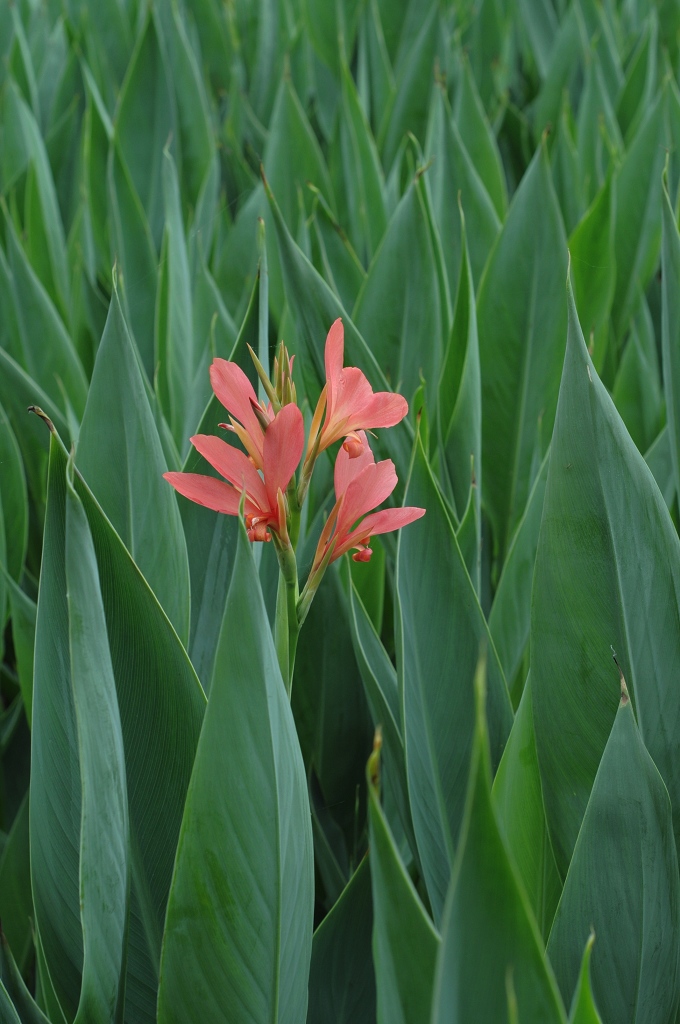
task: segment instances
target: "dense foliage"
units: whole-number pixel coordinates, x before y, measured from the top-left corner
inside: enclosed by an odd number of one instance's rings
[[[676,1024],[680,1019],[680,545],[677,529],[680,488],[680,5],[667,0],[0,0],[0,1022],[10,1024],[241,1024]],[[262,487],[253,466],[243,522],[177,496],[187,473],[217,476],[198,450],[227,417],[211,386],[209,367],[237,364],[250,380],[263,437],[274,427],[249,346],[272,377],[300,456],[328,375],[326,336],[342,320],[345,360],[375,393],[401,392],[410,411],[374,433],[318,446],[314,473],[253,504]],[[360,538],[358,562],[333,555],[334,465],[366,442],[399,479],[388,503],[427,511],[398,533]],[[281,552],[293,519],[296,575],[283,633]]]

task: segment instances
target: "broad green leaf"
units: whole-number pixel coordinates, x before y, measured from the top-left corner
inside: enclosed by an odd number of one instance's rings
[[[391,44],[386,37],[384,27],[392,17],[407,0],[400,0],[400,3],[381,4],[380,0],[369,0],[364,7],[364,16],[359,33],[360,69],[363,73],[362,99],[367,109],[374,134],[378,133],[385,111],[391,107],[396,89],[392,64]]]
[[[166,144],[177,145],[176,112],[166,53],[159,37],[154,16],[149,11],[137,40],[120,93],[115,121],[115,142],[129,172],[131,181],[144,209],[156,248],[160,248],[164,219],[162,180],[163,151]],[[174,135],[174,142],[168,142]]]
[[[669,197],[666,178],[664,180],[662,204],[663,214],[663,237],[661,283],[662,295],[662,350],[664,391],[668,426],[667,430],[673,471],[675,493],[680,495],[680,264],[680,236],[675,215]]]
[[[645,289],[656,267],[661,243],[661,178],[667,141],[666,119],[667,93],[662,89],[641,124],[626,154],[616,180],[616,212],[615,249],[617,265],[613,312],[614,324],[620,340],[637,305],[640,292]]]
[[[507,1019],[507,984],[509,979],[516,998],[519,1021],[565,1024],[566,1017],[552,972],[546,960],[542,940],[519,876],[510,856],[496,817],[491,791],[491,770],[488,739],[484,717],[483,682],[476,681],[477,711],[464,818],[457,857],[447,897],[441,931],[442,938],[436,970],[432,1024],[486,1024]],[[485,670],[481,661],[480,674]]]
[[[569,239],[569,247],[575,299],[579,308],[585,336],[592,347],[592,358],[597,371],[602,373],[609,329],[609,320],[616,280],[616,264],[614,242],[614,230],[616,215],[615,186],[610,174],[587,211],[574,229]]]
[[[189,438],[200,418],[210,394],[208,367],[208,350],[203,339],[194,338],[190,271],[181,208],[181,200],[177,175],[172,157],[166,149],[163,164],[163,188],[166,220],[163,251],[164,275],[163,282],[164,286],[159,295],[156,326],[158,370],[164,384],[161,396],[167,392],[165,412],[176,444],[181,454],[185,456],[189,446]]]
[[[460,72],[458,86],[454,98],[453,113],[462,140],[475,168],[485,187],[499,218],[503,220],[507,211],[507,187],[503,166],[495,137],[477,89],[469,60],[463,52],[460,57]]]
[[[352,317],[360,334],[368,340],[371,350],[393,390],[402,391],[410,401],[422,377],[433,385],[438,378],[443,347],[440,296],[435,267],[435,259],[421,190],[425,187],[421,179],[411,185],[393,215],[357,300]],[[410,273],[404,277],[403,268],[408,264]]]
[[[657,77],[656,73],[658,22],[655,9],[651,8],[644,30],[630,59],[626,72],[626,79],[618,98],[616,112],[623,136],[627,140],[633,137],[641,119],[652,101]]]
[[[331,184],[322,152],[302,106],[289,77],[284,76],[279,88],[271,120],[272,127],[263,153],[263,163],[267,178],[287,225],[293,230],[298,218],[298,187],[308,193],[307,209],[311,206],[311,195],[305,187],[308,180],[319,189],[333,208],[333,197]]]
[[[458,545],[474,589],[479,598],[481,594],[481,513],[479,505],[479,488],[473,476],[469,490],[467,504],[462,514],[460,522],[455,531]]]
[[[148,222],[128,170],[115,142],[110,146],[107,169],[107,187],[113,262],[118,268],[118,280],[127,321],[138,348],[148,379],[154,381],[156,365],[154,350],[154,326],[155,310],[151,296],[155,295],[158,271],[156,251]]]
[[[481,523],[480,503],[482,464],[481,438],[482,426],[480,365],[474,285],[468,253],[466,223],[460,210],[460,221],[462,257],[455,313],[443,362],[438,391],[438,415],[439,447],[457,518],[462,519],[466,509],[473,483],[477,525]]]
[[[673,1021],[680,1001],[680,887],[671,811],[667,790],[642,740],[628,695],[624,688],[619,708],[597,774],[574,852],[548,945],[548,953],[564,997],[569,998],[577,985],[583,947],[591,929],[597,935],[590,965],[593,995],[605,1021],[634,1024]]]
[[[552,55],[559,29],[558,17],[553,4],[548,0],[519,0],[518,7],[523,26],[529,40],[533,56],[541,78],[545,79],[550,71]]]
[[[487,259],[500,228],[500,222],[494,206],[462,140],[443,89],[439,86],[435,91],[430,110],[430,120],[425,151],[434,161],[425,178],[431,193],[433,210],[438,227],[447,268],[450,293],[455,295],[459,286],[460,269],[464,246],[461,241],[461,223],[460,206],[464,209],[469,232],[470,261],[473,279],[479,281]],[[460,196],[460,204],[455,202],[455,196]]]
[[[509,738],[492,787],[492,795],[497,821],[520,877],[541,934],[547,939],[561,892],[562,885],[555,862],[548,834],[543,801],[534,729],[530,675],[526,682]]]
[[[0,858],[0,912],[2,923],[3,936],[7,941],[20,968],[25,970],[28,965],[33,944],[31,924],[33,909],[29,863],[30,852],[29,841],[29,813],[28,794],[26,794],[5,841]]]
[[[595,0],[580,0],[574,9],[578,21],[581,38],[588,41],[602,68],[603,78],[610,99],[613,104],[619,95],[624,82],[624,74],[620,57],[617,36],[617,27],[612,16],[612,8],[599,3]]]
[[[9,609],[12,622],[12,639],[16,661],[16,668],[26,717],[30,727],[32,716],[34,657],[36,616],[36,603],[9,577],[8,582],[8,591]]]
[[[110,272],[111,254],[110,227],[108,222],[107,167],[109,144],[113,136],[113,127],[93,76],[87,64],[83,61],[82,72],[86,90],[86,107],[83,123],[83,184],[97,257],[97,264],[101,273],[107,277]]]
[[[503,555],[525,509],[533,481],[532,466],[538,467],[547,446],[539,437],[539,426],[543,438],[550,438],[554,419],[565,340],[565,308],[564,287],[567,252],[564,230],[552,183],[545,143],[541,144],[518,189],[479,286],[477,312],[482,380],[482,457],[485,505],[492,522],[496,549]]]
[[[602,1024],[601,1020],[594,1001],[592,993],[590,971],[590,961],[595,934],[591,933],[584,951],[577,985],[572,1002],[569,1024]]]
[[[189,570],[182,524],[172,490],[161,477],[167,467],[146,393],[138,359],[125,322],[117,292],[114,288],[106,325],[98,351],[77,447],[77,465],[99,503],[162,605],[183,643],[187,644],[189,633]]]
[[[0,505],[2,512],[7,550],[7,563],[5,567],[12,578],[17,581],[21,579],[26,553],[28,538],[28,524],[29,512],[26,479],[19,446],[5,411],[0,404]]]
[[[110,650],[117,691],[125,753],[131,836],[131,893],[126,995],[126,1022],[154,1021],[161,936],[182,814],[204,707],[201,687],[169,621],[120,540],[82,480],[76,474],[75,487],[86,512],[96,554]],[[78,851],[80,840],[80,783],[75,721],[71,693],[65,570],[65,450],[52,435],[48,506],[36,630],[32,750],[31,813],[32,878],[36,913],[46,961],[60,1000],[73,1016],[79,998],[82,957],[79,914]]]
[[[511,15],[513,8],[499,0],[482,0],[467,10],[460,44],[469,56],[470,66],[484,109],[495,112],[499,99],[508,87],[510,75],[510,48],[512,44]]]
[[[0,981],[0,1011],[3,1021],[7,1024],[22,1024],[22,1023],[2,981]]]
[[[310,241],[311,259],[321,275],[332,288],[346,308],[352,308],[366,279],[366,273],[343,230],[323,198],[319,193],[310,226]]]
[[[645,453],[658,433],[663,422],[663,393],[660,376],[659,363],[654,326],[647,302],[642,298],[631,323],[628,338],[614,383],[612,398],[631,437],[640,451]]]
[[[331,325],[338,316],[342,316],[345,333],[345,365],[359,365],[376,391],[388,390],[389,386],[374,354],[332,291],[316,271],[290,235],[270,190],[268,196],[273,215],[288,303],[300,338],[305,348],[298,355],[302,362],[305,387],[310,404],[315,403],[325,382],[324,355],[325,340]],[[405,418],[401,424],[379,435],[381,443],[392,457],[399,473],[407,470],[412,444],[412,427]]]
[[[397,659],[409,793],[415,834],[435,923],[440,922],[464,810],[465,782],[469,769],[474,729],[473,680],[481,643],[489,647],[489,685],[487,702],[494,767],[498,763],[512,723],[512,711],[503,674],[485,620],[456,539],[447,509],[418,437],[404,503],[427,509],[424,517],[400,531],[396,578]]]
[[[488,619],[489,627],[505,676],[511,686],[516,676],[529,641],[530,630],[532,582],[542,516],[550,453],[546,453],[531,491],[524,514],[512,539],[496,590]]]
[[[599,59],[595,53],[590,53],[585,63],[585,80],[578,110],[576,139],[582,187],[586,201],[592,201],[611,173],[612,160],[615,154],[623,155],[624,146],[619,127],[608,93]]]
[[[422,142],[424,139],[433,80],[434,60],[436,51],[439,8],[437,2],[432,2],[424,13],[420,7],[418,24],[404,51],[404,58],[395,66],[396,86],[391,102],[384,112],[379,132],[378,143],[386,173],[392,167],[405,134],[411,132]]]
[[[532,109],[534,137],[538,142],[548,124],[554,125],[558,122],[564,91],[570,88],[572,79],[577,71],[583,44],[579,30],[577,5],[572,4],[561,21],[556,35],[554,39],[552,55],[543,83]]]
[[[346,208],[348,212],[348,229],[356,249],[366,266],[370,263],[384,234],[387,224],[387,218],[383,194],[384,178],[375,142],[371,133],[366,114],[361,104],[357,90],[347,64],[343,61],[341,69],[341,107],[339,119],[340,144]]]
[[[0,979],[5,991],[10,997],[21,1024],[48,1024],[48,1019],[42,1012],[29,992],[13,957],[5,936],[0,934]],[[52,1020],[61,1024],[64,1020],[63,1015],[59,1016],[60,1011],[52,1016]]]
[[[192,206],[196,205],[209,169],[216,157],[216,150],[213,127],[202,75],[175,0],[159,7],[159,16],[170,62],[171,78],[175,88],[176,113],[179,132],[179,148],[181,155],[181,178],[185,200]]]
[[[313,939],[309,986],[309,1004],[306,1021],[311,1024],[375,1024],[375,982],[371,949],[371,938],[373,919],[371,900],[371,873],[367,856],[358,867],[336,903],[315,931]]]
[[[551,154],[551,166],[554,184],[567,233],[571,232],[579,221],[583,206],[583,200],[579,169],[578,153],[574,139],[575,128],[565,93],[563,105]]]
[[[16,347],[22,351],[22,366],[50,396],[53,402],[66,414],[71,408],[78,419],[82,416],[87,392],[87,381],[80,361],[64,324],[51,299],[29,263],[11,222],[7,215],[5,221],[8,252],[17,302],[18,324],[21,338],[16,340]]]
[[[646,453],[645,460],[651,471],[669,509],[672,509],[676,492],[676,478],[673,463],[669,427],[665,425]]]
[[[370,855],[374,913],[373,930],[373,951],[376,979],[378,1024],[418,1024],[429,1019],[432,1000],[435,965],[440,939],[425,910],[402,861],[380,801],[379,787],[380,765],[377,753],[369,761],[367,776],[369,797]]]
[[[303,764],[245,528],[240,524],[236,560],[215,665],[213,680],[186,804],[165,928],[159,996],[159,1022],[183,1021],[304,1021],[307,1007],[307,983],[312,941],[313,891],[312,837]],[[227,784],[215,786],[217,776]]]
[[[36,120],[13,83],[9,82],[6,92],[5,118],[10,118],[21,134],[23,146],[34,173],[36,212],[40,221],[36,225],[45,243],[45,251],[38,249],[34,254],[45,276],[41,275],[42,283],[56,305],[62,317],[68,319],[70,312],[70,295],[64,230],[53,179],[44,143]]]
[[[82,804],[76,721],[72,686],[65,558],[66,502],[66,457],[53,434],[50,441],[50,461],[41,571],[36,627],[31,754],[30,815],[31,873],[35,915],[55,992],[60,1004],[70,1020],[75,1016],[79,1000],[83,959],[83,942],[80,918],[79,856]]]
[[[129,880],[128,851],[130,841],[123,737],[94,547],[84,507],[74,489],[72,459],[67,470],[65,540],[65,557],[72,695],[81,781],[81,820],[80,825],[79,888],[83,949],[82,984],[75,1024],[89,1024],[91,1020],[113,1024],[123,1016],[118,1004],[124,997],[125,944],[127,936]]]
[[[645,462],[628,435],[588,355],[570,289],[568,342],[553,439],[534,579],[531,632],[531,668],[535,729],[547,819],[558,868],[565,876],[619,701],[617,674],[610,657],[611,646],[616,651],[638,714],[642,737],[665,782],[674,807],[680,802],[679,768],[668,728],[678,715],[676,676],[680,668],[680,622],[674,610],[680,583],[680,542],[662,497]]]
[[[325,805],[344,832],[350,861],[355,861],[357,799],[366,800],[363,788],[366,753],[370,746],[373,728],[357,663],[353,654],[347,608],[336,565],[328,570],[311,607],[298,643],[293,688],[292,707],[305,764],[315,771]],[[314,549],[308,556],[302,551],[300,558],[301,564],[311,564]]]

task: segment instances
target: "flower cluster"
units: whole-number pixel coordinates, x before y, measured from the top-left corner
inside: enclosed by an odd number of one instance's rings
[[[223,514],[238,515],[242,494],[249,540],[270,541],[274,535],[279,545],[289,545],[292,522],[305,499],[316,458],[337,440],[344,439],[336,459],[334,477],[336,501],[320,537],[310,577],[349,550],[354,550],[354,561],[369,561],[371,536],[398,529],[425,514],[421,508],[387,509],[367,515],[390,496],[398,481],[391,459],[376,463],[364,431],[397,425],[409,408],[403,396],[389,392],[374,393],[365,375],[357,367],[343,367],[344,337],[342,320],[336,319],[328,333],[325,349],[326,381],[313,417],[298,485],[294,479],[305,447],[303,418],[297,402],[292,376],[293,361],[282,342],[274,368],[274,384],[251,352],[269,401],[266,406],[260,402],[245,372],[235,363],[216,357],[210,369],[212,389],[229,414],[229,422],[220,425],[237,436],[246,453],[215,436],[197,435],[191,438],[192,444],[224,480],[195,473],[168,472],[164,477],[185,497]]]
[[[391,495],[398,481],[394,465],[389,459],[376,463],[365,431],[397,425],[409,411],[404,397],[390,392],[374,393],[365,375],[357,367],[343,367],[344,337],[342,321],[337,319],[328,333],[325,350],[326,381],[313,416],[306,446],[303,415],[297,404],[292,362],[282,341],[274,365],[273,383],[252,350],[251,355],[268,401],[260,402],[246,374],[234,363],[216,357],[209,372],[214,393],[229,414],[229,422],[219,425],[237,436],[244,451],[216,436],[195,435],[190,442],[223,479],[194,473],[168,472],[165,477],[184,497],[223,514],[238,515],[242,507],[250,542],[274,542],[281,572],[275,629],[279,662],[289,695],[298,633],[328,565],[350,550],[358,563],[370,561],[370,537],[401,528],[424,515],[425,509],[412,507],[374,510]],[[299,591],[295,551],[300,525],[300,514],[319,454],[342,439],[334,469],[335,503],[320,534],[314,561],[301,595]]]

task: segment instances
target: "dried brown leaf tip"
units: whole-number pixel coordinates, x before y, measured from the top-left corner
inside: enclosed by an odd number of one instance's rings
[[[612,646],[612,656],[619,672],[621,689],[620,705],[624,706],[629,703],[630,698],[625,679],[615,651]]]

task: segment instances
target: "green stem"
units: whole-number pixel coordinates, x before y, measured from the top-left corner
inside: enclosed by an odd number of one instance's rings
[[[275,623],[275,644],[280,668],[288,697],[291,698],[296,649],[300,627],[297,614],[298,590],[297,565],[292,547],[277,547],[280,570],[279,575]]]

